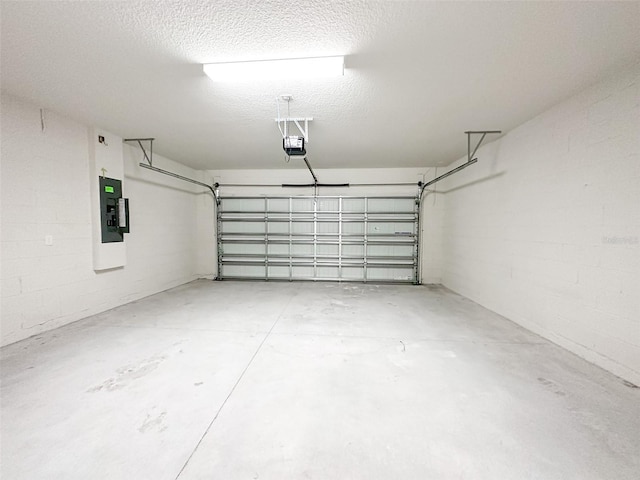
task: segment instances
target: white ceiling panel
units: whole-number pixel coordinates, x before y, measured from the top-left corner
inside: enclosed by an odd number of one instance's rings
[[[408,167],[447,165],[466,153],[465,130],[511,129],[615,69],[640,58],[640,2],[497,2],[253,1],[89,2],[1,2],[1,90],[125,137],[155,137],[154,151],[198,169],[286,168],[279,132],[275,123],[277,95],[292,94],[291,116],[313,117],[307,150],[315,168]],[[346,55],[345,76],[336,78],[213,83],[202,72],[201,63],[334,55]]]

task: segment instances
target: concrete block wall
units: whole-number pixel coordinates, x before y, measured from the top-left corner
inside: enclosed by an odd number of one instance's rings
[[[125,267],[99,272],[93,271],[89,182],[89,164],[88,127],[50,111],[44,111],[45,128],[42,132],[39,106],[3,94],[1,101],[2,129],[1,162],[1,294],[2,298],[0,328],[2,346],[7,344],[192,280],[198,276],[214,273],[198,263],[198,247],[216,239],[198,227],[201,216],[211,210],[212,201],[202,188],[137,167],[143,156],[138,147],[124,146],[125,175],[123,186],[125,196],[131,199],[131,233],[126,235],[127,263]],[[187,176],[204,176],[199,172],[156,155],[154,164]],[[53,245],[45,245],[45,236],[52,236]]]
[[[421,245],[421,274],[422,284],[441,284],[443,274],[445,241],[442,230],[444,219],[445,206],[443,194],[439,190],[438,184],[435,184],[423,192],[421,216],[421,237],[420,241]],[[425,180],[428,181],[447,171],[447,168],[434,168],[429,170],[425,176]]]
[[[478,163],[449,178],[442,184],[444,203],[443,239],[444,243],[443,284],[453,290],[495,311],[635,384],[640,386],[640,62],[635,62],[601,82],[554,107],[479,150]]]

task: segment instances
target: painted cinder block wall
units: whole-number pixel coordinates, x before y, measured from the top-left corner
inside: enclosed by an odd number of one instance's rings
[[[198,215],[205,215],[211,208],[212,200],[201,188],[137,167],[143,156],[137,147],[124,145],[124,195],[130,199],[131,233],[126,235],[127,263],[125,267],[98,272],[93,271],[89,173],[89,127],[47,110],[45,114],[45,131],[41,130],[40,107],[8,95],[2,95],[1,194],[2,207],[1,258],[2,297],[0,330],[2,346],[7,344],[187,282],[207,274],[212,275],[212,262],[207,266],[199,249],[216,238],[198,222]],[[154,164],[188,176],[205,175],[156,155]],[[53,236],[53,246],[45,245],[45,235]]]
[[[444,209],[442,274],[444,285],[635,384],[640,384],[640,62],[636,62],[597,84],[536,117],[478,151],[478,163],[449,178],[442,184]]]

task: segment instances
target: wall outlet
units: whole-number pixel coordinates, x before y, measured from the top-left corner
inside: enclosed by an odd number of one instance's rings
[[[53,236],[51,235],[46,235],[45,238],[45,245],[48,246],[52,246],[53,244]]]

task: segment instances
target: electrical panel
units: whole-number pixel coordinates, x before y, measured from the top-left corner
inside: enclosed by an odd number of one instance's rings
[[[121,180],[104,177],[99,177],[100,199],[101,233],[101,243],[123,242],[125,233],[129,233],[129,206],[128,199],[122,198],[122,184]]]

